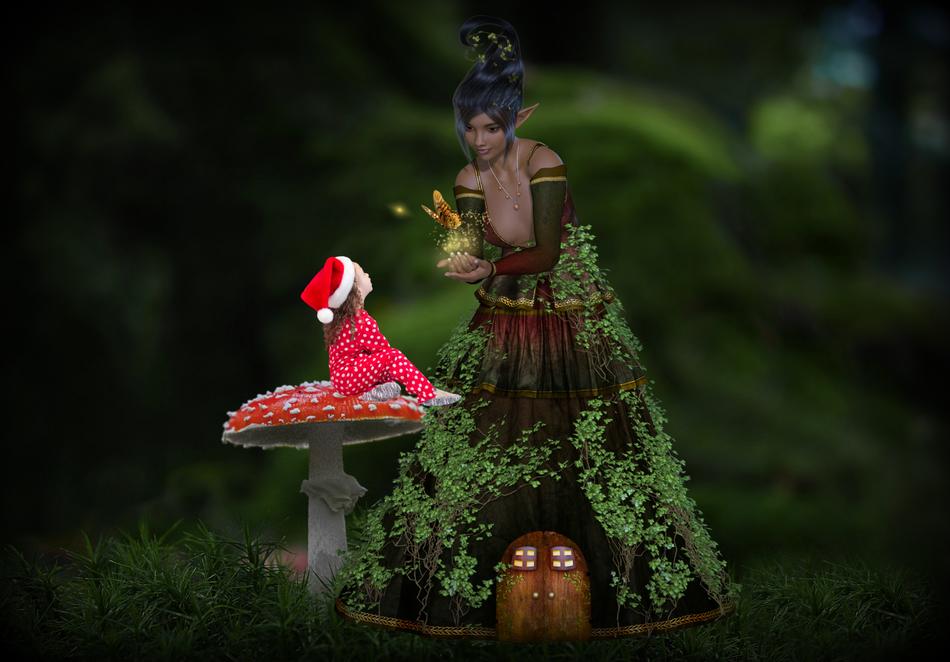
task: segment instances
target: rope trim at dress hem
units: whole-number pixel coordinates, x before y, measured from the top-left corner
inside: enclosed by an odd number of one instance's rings
[[[351,610],[344,604],[341,598],[337,598],[335,604],[337,611],[346,618],[358,623],[366,623],[399,630],[407,630],[416,632],[426,636],[435,637],[497,639],[497,628],[478,626],[432,626],[416,621]],[[654,631],[668,631],[720,618],[735,611],[735,603],[725,603],[722,607],[694,614],[690,614],[665,620],[619,627],[591,628],[590,639],[604,639],[648,634]]]
[[[496,395],[509,396],[541,398],[608,395],[615,392],[634,389],[647,383],[648,379],[645,375],[634,380],[618,384],[588,389],[581,389],[561,391],[526,390],[514,390],[502,389],[493,384],[483,383],[472,392],[482,389]]]
[[[592,628],[590,639],[601,639],[644,634],[655,630],[662,631],[670,631],[694,624],[718,619],[735,611],[735,603],[725,603],[722,607],[694,614],[690,614],[666,620],[620,627],[604,628]]]

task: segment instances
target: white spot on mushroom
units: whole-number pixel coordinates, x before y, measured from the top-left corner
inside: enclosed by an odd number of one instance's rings
[[[346,397],[344,395],[340,393],[335,391],[333,394],[334,397],[338,398],[342,398]]]
[[[268,418],[274,416],[274,414],[273,412],[269,412],[265,414],[263,418]]]
[[[399,409],[403,406],[397,403],[391,403],[393,402],[389,403],[389,407],[393,409]]]
[[[243,419],[245,422],[250,420],[251,417],[249,416],[245,416]]]
[[[302,411],[298,408],[292,408],[289,413],[295,415],[300,413]]]
[[[308,421],[313,420],[317,417],[313,415],[310,415],[306,417],[307,422]]]
[[[331,405],[327,405],[321,410],[324,411],[334,411],[335,409],[335,407]]]
[[[369,404],[368,407],[370,411],[375,411],[377,408],[377,406],[373,404]]]
[[[353,405],[353,409],[357,410],[361,410],[362,409],[362,405],[357,403]]]

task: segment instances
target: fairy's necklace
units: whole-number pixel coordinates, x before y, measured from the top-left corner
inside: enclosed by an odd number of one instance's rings
[[[517,248],[522,247],[517,244],[512,243],[504,239],[497,231],[492,223],[490,211],[488,210],[487,203],[487,193],[485,192],[481,177],[480,176],[480,171],[475,159],[473,159],[472,164],[475,174],[478,188],[485,197],[485,208],[484,217],[492,231],[500,240],[509,246]]]
[[[516,144],[516,167],[517,197],[521,197],[520,170],[520,140]],[[507,190],[503,186],[489,163],[489,169],[498,184],[498,190],[504,191],[507,199],[512,200],[511,196]],[[516,198],[512,207],[516,210],[519,210],[519,204]]]

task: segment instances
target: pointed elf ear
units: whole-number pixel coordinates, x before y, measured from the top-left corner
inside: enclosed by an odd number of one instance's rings
[[[540,101],[531,106],[523,109],[518,112],[515,124],[515,128],[519,128],[532,114],[534,111],[540,105]]]

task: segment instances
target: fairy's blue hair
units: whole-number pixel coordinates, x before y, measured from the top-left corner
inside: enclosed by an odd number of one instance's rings
[[[503,19],[482,15],[476,15],[466,20],[459,29],[460,42],[473,53],[475,62],[456,89],[453,98],[457,135],[463,152],[469,161],[473,158],[465,139],[465,127],[474,116],[484,113],[504,129],[506,140],[505,155],[510,150],[515,138],[515,121],[523,103],[523,90],[524,72],[519,39],[514,27]]]

